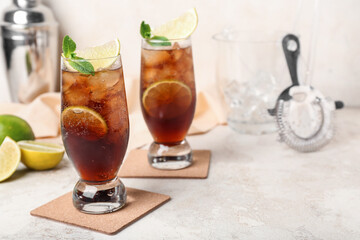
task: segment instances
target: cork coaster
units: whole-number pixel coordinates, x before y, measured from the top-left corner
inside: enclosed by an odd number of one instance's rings
[[[145,191],[131,188],[127,188],[127,201],[125,206],[116,212],[98,215],[87,214],[79,211],[73,206],[72,199],[72,192],[66,194],[50,202],[31,211],[30,215],[42,217],[86,228],[108,234],[113,234],[121,230],[171,199],[169,196],[161,194]]]
[[[192,165],[186,168],[178,170],[162,170],[156,169],[150,166],[148,162],[147,155],[147,150],[143,150],[135,149],[130,152],[127,158],[122,165],[119,172],[119,176],[122,178],[207,178],[209,168],[211,152],[208,150],[193,150],[193,161]]]

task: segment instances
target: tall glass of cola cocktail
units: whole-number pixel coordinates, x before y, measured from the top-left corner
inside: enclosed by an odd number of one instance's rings
[[[93,74],[85,74],[74,70],[72,66],[83,61],[89,62],[96,66],[98,61],[104,61],[104,59],[68,59],[62,56],[61,63],[61,127],[62,137],[67,154],[73,163],[80,177],[73,191],[73,202],[75,207],[81,211],[94,214],[112,212],[121,208],[126,203],[126,191],[124,185],[117,176],[118,171],[122,163],[127,147],[129,136],[129,123],[122,64],[120,54],[105,60],[112,63],[110,67],[95,69]]]
[[[151,166],[160,169],[180,169],[189,166],[192,162],[192,150],[185,138],[194,116],[196,101],[196,95],[191,41],[190,37],[185,39],[167,39],[164,45],[162,40],[150,39],[142,39],[141,61],[140,94],[142,113],[149,130],[153,137],[154,141],[151,145],[148,152],[148,159]]]

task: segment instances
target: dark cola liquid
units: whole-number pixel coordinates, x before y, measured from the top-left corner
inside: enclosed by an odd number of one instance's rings
[[[71,129],[62,121],[61,126],[62,137],[67,154],[72,161],[81,178],[86,181],[95,182],[108,181],[115,178],[119,168],[122,163],[127,147],[129,135],[129,121],[122,68],[117,68],[119,69],[96,72],[94,76],[71,72],[62,71],[62,113],[67,107],[74,106],[81,106],[92,110],[101,115],[101,117],[106,123],[107,134],[97,134],[96,129],[91,132],[86,131],[87,124],[72,124]]]
[[[165,106],[161,106],[161,114],[153,114],[145,109],[143,103],[141,105],[143,116],[150,132],[154,138],[155,142],[167,145],[171,145],[179,143],[184,139],[191,124],[194,116],[196,101],[196,96],[192,51],[191,47],[181,48],[175,43],[174,48],[169,50],[158,50],[142,49],[141,64],[141,75],[140,100],[142,101],[143,95],[146,89],[156,82],[167,81],[176,81],[185,84],[191,90],[191,103],[184,109],[177,106],[181,106],[181,102],[175,102],[169,103]],[[159,95],[159,101],[163,96]],[[180,113],[174,115],[174,111]],[[180,99],[173,101],[182,101]]]

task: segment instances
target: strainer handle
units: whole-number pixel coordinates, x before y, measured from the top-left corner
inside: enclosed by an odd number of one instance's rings
[[[341,101],[335,101],[335,109],[342,109],[344,107],[344,103]]]
[[[291,77],[293,87],[294,86],[298,86],[299,84],[297,72],[297,60],[300,53],[300,44],[298,39],[295,35],[291,34],[287,34],[283,39],[282,41],[282,45]]]

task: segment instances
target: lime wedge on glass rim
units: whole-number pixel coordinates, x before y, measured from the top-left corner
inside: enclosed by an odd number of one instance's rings
[[[87,60],[88,61],[93,65],[95,71],[99,70],[100,69],[105,69],[110,67],[116,60],[117,59],[113,57],[120,55],[120,43],[119,39],[115,39],[113,40],[108,42],[102,45],[97,46],[83,49],[75,51],[77,57],[80,57]],[[71,71],[78,72],[74,69],[65,61],[66,62],[64,62],[67,68]]]
[[[197,12],[195,8],[192,8],[179,17],[169,21],[162,25],[154,29],[152,29],[152,34],[158,36],[163,36],[169,39],[183,39],[187,38],[194,32],[197,27],[198,23],[198,17]]]

